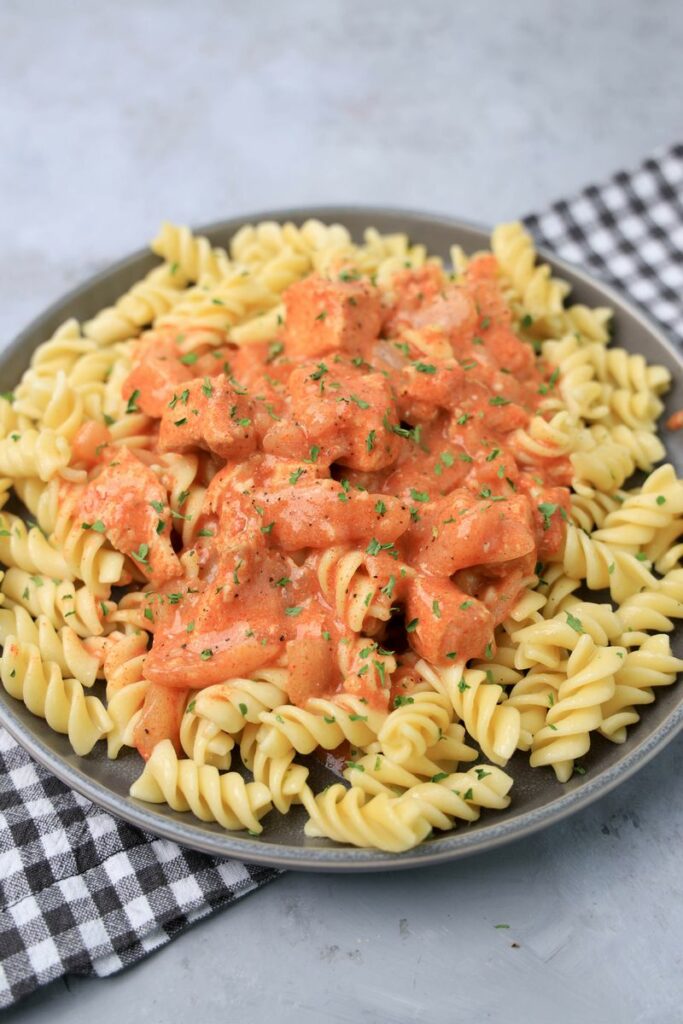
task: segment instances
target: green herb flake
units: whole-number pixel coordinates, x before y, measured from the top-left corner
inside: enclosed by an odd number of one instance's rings
[[[135,389],[130,396],[127,403],[126,410],[126,414],[134,413],[139,411],[137,404],[137,399],[139,398],[141,393],[139,389]]]
[[[544,531],[550,529],[552,517],[559,507],[556,503],[544,502],[537,506],[543,518],[543,527]]]
[[[583,625],[580,619],[574,616],[570,612],[566,612],[567,623],[571,629],[580,634],[584,633]]]

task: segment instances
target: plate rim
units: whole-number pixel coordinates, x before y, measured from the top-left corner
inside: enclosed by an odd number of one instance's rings
[[[27,753],[67,785],[98,806],[148,833],[217,857],[235,857],[246,862],[282,869],[326,872],[395,870],[448,862],[525,838],[561,821],[599,799],[638,772],[683,730],[683,698],[657,727],[615,763],[575,789],[563,792],[548,803],[510,818],[491,819],[485,828],[469,832],[464,827],[399,855],[355,847],[312,847],[268,844],[245,837],[240,833],[200,831],[186,815],[155,814],[154,805],[124,798],[50,749],[14,710],[26,707],[2,691],[0,702],[0,722]],[[407,208],[345,204],[278,208],[240,214],[192,228],[193,233],[211,236],[218,231],[237,231],[241,225],[266,220],[299,222],[312,218],[344,224],[344,216],[365,217],[370,227],[373,217],[405,218],[408,235],[418,227],[436,226],[471,231],[490,237],[490,228],[463,218]],[[626,293],[539,245],[538,254],[560,272],[564,271],[601,292],[605,299],[629,313],[658,342],[683,377],[683,356],[674,345],[666,329]],[[0,365],[26,346],[31,335],[68,305],[131,264],[154,254],[146,247],[124,256],[65,292],[22,328],[0,355]]]

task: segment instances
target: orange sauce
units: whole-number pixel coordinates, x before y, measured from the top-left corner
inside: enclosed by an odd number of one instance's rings
[[[498,625],[538,563],[562,546],[571,472],[568,460],[551,450],[534,463],[522,455],[515,431],[525,427],[554,382],[529,345],[516,334],[493,256],[474,259],[462,283],[453,283],[436,267],[401,272],[382,290],[347,266],[327,280],[314,274],[285,292],[286,318],[278,338],[238,349],[223,335],[204,336],[194,356],[181,355],[181,343],[166,331],[151,331],[140,340],[134,369],[124,388],[124,398],[159,421],[155,434],[157,451],[208,452],[212,474],[197,528],[194,575],[184,574],[177,526],[158,476],[132,451],[107,445],[107,433],[92,432],[78,441],[85,463],[98,462],[79,505],[85,521],[106,533],[113,545],[133,558],[149,585],[150,628],[155,635],[144,673],[155,686],[149,711],[158,740],[159,686],[182,692],[248,673],[287,656],[290,673],[290,699],[296,703],[346,687],[380,708],[389,706],[392,681],[363,670],[356,657],[351,680],[340,669],[340,647],[357,639],[322,591],[318,576],[319,558],[330,546],[364,551],[364,568],[392,606],[391,624],[368,642],[372,652],[389,642],[404,676],[417,655],[439,664],[485,655]],[[176,704],[171,700],[166,732],[177,740]]]

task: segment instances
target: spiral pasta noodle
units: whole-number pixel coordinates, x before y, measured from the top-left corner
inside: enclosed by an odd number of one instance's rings
[[[202,821],[216,821],[227,830],[247,829],[257,835],[263,830],[259,820],[271,809],[270,791],[260,782],[246,782],[236,771],[222,774],[212,765],[200,765],[189,759],[179,759],[168,739],[158,744],[140,776],[131,786],[131,797],[153,803],[166,803],[174,810],[182,812],[190,811]]]
[[[20,642],[12,635],[5,637],[0,665],[0,678],[5,688],[10,695],[22,701],[32,713],[46,720],[52,729],[67,736],[75,752],[81,756],[90,752],[99,739],[105,736],[110,726],[110,718],[102,702],[95,696],[85,695],[81,683],[71,678],[64,678],[56,662],[43,662],[38,647],[33,644]]]
[[[599,727],[603,719],[602,706],[613,698],[615,691],[615,676],[626,653],[625,648],[597,646],[589,635],[584,634],[567,660],[566,675],[558,689],[556,699],[547,712],[544,726],[534,734],[530,762],[532,767],[551,764],[559,781],[567,781],[571,776],[574,762],[586,753],[590,746],[590,733]]]

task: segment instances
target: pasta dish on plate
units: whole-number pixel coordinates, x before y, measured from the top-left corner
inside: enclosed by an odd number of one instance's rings
[[[227,251],[168,223],[151,245],[162,262],[117,301],[84,325],[70,319],[39,347],[15,392],[0,399],[0,507],[12,496],[28,509],[29,521],[5,509],[0,515],[2,685],[85,755],[103,740],[111,757],[134,747],[144,760],[130,796],[255,835],[294,804],[304,805],[307,835],[396,853],[510,803],[513,778],[506,768],[516,750],[563,783],[578,771],[595,733],[620,744],[660,686],[672,684],[683,664],[672,652],[669,635],[683,614],[683,490],[656,431],[670,372],[610,344],[610,310],[569,303],[568,286],[537,260],[531,239],[516,222],[495,228],[489,251],[467,255],[454,246],[448,266],[405,237],[368,230],[359,244],[340,226],[309,221],[301,226],[265,222],[240,229]],[[344,779],[316,794],[310,785],[310,756],[334,757]]]

